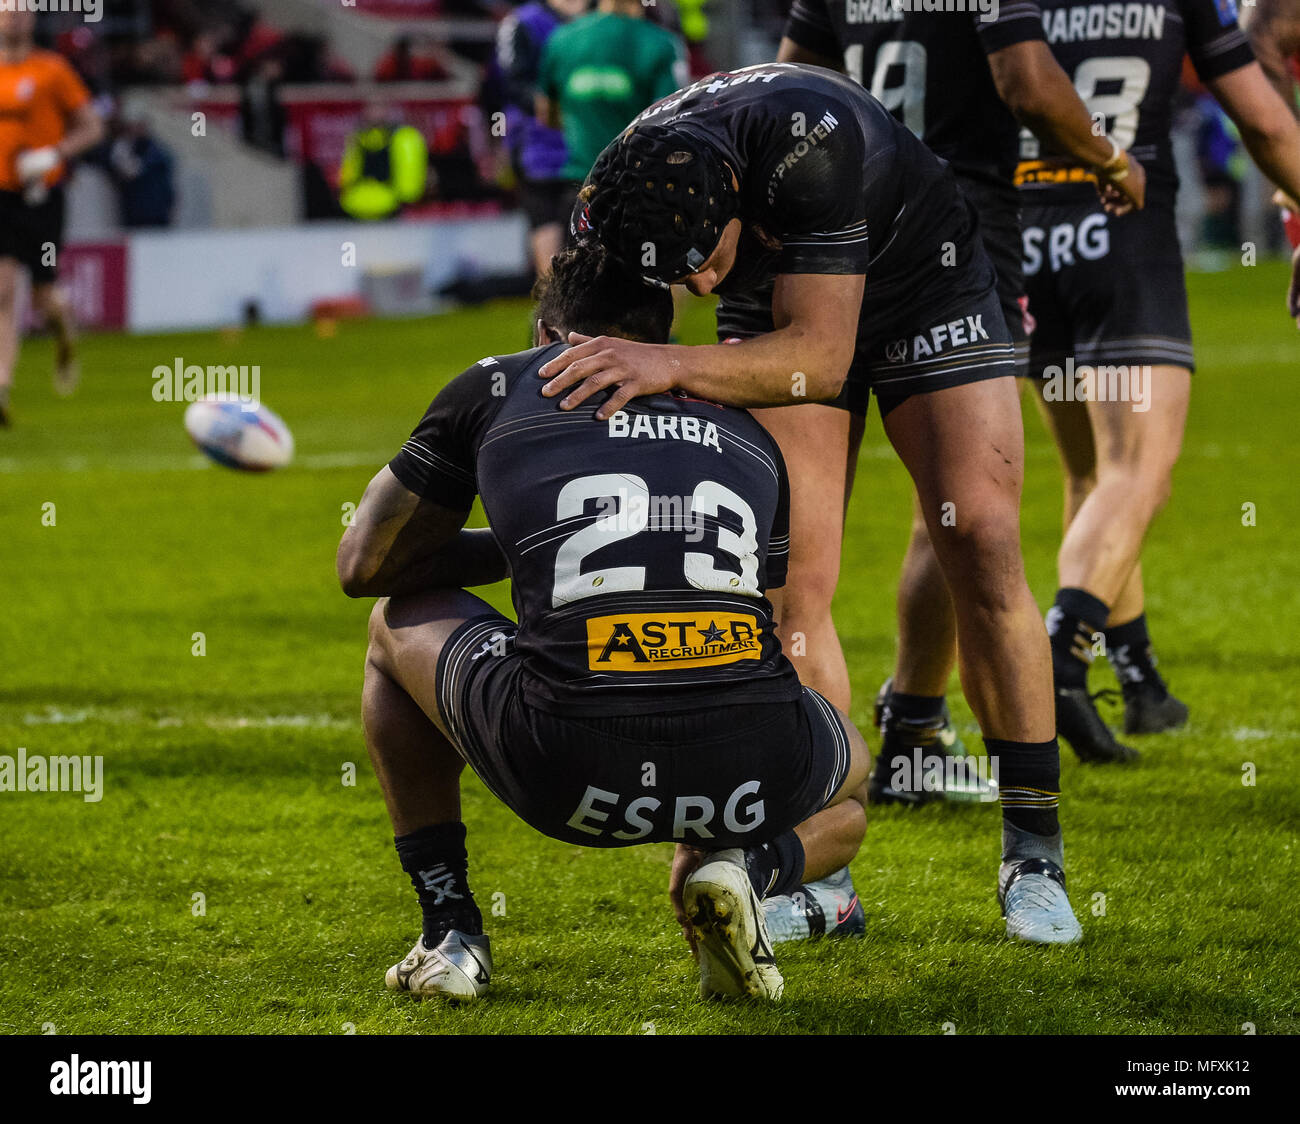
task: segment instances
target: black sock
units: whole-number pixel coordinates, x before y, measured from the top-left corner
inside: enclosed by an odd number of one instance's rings
[[[985,738],[985,746],[990,757],[997,759],[996,775],[999,782],[999,797],[1004,820],[1022,830],[1045,836],[1055,836],[1059,830],[1060,762],[1057,738],[1041,744]]]
[[[423,936],[425,946],[432,949],[452,928],[471,935],[482,935],[482,918],[468,884],[467,872],[466,829],[463,823],[456,822],[430,826],[394,839],[400,862],[416,890],[423,913]]]
[[[894,716],[905,721],[919,723],[937,723],[943,712],[944,696],[924,696],[907,694],[891,691],[887,700],[887,705]]]
[[[1130,621],[1107,629],[1105,633],[1107,656],[1126,696],[1136,693],[1151,691],[1163,699],[1169,692],[1156,668],[1156,661],[1149,637],[1145,613]]]
[[[1062,588],[1057,591],[1053,605],[1046,616],[1046,624],[1051,644],[1054,680],[1057,686],[1076,688],[1085,687],[1088,668],[1092,660],[1093,635],[1104,632],[1109,611],[1105,603],[1082,589]]]
[[[753,887],[760,900],[770,896],[789,895],[797,891],[802,883],[805,867],[805,853],[801,842],[792,828],[767,843],[746,848],[744,852],[747,870]]]

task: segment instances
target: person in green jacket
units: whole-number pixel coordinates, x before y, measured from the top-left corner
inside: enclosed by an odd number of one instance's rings
[[[396,215],[403,206],[423,199],[427,187],[429,174],[427,142],[415,127],[393,123],[389,106],[373,104],[366,107],[360,129],[349,138],[339,176],[340,204],[348,215],[362,221],[382,220]]]
[[[557,29],[546,43],[539,70],[537,112],[542,122],[562,128],[569,156],[562,175],[568,179],[583,181],[602,149],[643,109],[687,84],[685,50],[680,38],[648,20],[643,0],[600,0],[596,11]]]

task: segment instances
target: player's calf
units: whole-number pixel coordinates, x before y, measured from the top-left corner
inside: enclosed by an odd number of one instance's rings
[[[477,609],[467,594],[451,594],[380,600],[371,615],[363,701],[363,719],[368,749],[394,828],[398,861],[414,887],[422,914],[422,936],[405,959],[387,971],[387,987],[418,995],[441,995],[457,999],[474,999],[486,992],[492,969],[490,945],[469,883],[465,825],[460,821],[459,778],[464,762],[445,734],[401,683],[427,681],[433,688],[445,614]]]
[[[70,396],[80,383],[80,365],[77,352],[77,339],[70,300],[64,290],[56,284],[48,283],[34,286],[33,301],[44,316],[47,324],[55,339],[56,353],[53,383],[56,393],[63,397]]]

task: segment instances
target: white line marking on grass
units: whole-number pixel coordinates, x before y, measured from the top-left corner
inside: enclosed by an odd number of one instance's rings
[[[331,728],[335,729],[350,728],[358,723],[354,720],[339,719],[329,715],[281,715],[283,716],[225,717],[211,717],[203,719],[203,724],[211,728],[230,729],[257,728]]]
[[[44,714],[29,714],[24,716],[24,723],[28,725],[45,725],[78,724],[86,721],[90,715],[90,711],[85,709],[66,712],[53,708],[48,708]]]
[[[215,729],[297,728],[351,729],[359,725],[359,719],[344,719],[326,714],[291,714],[287,715],[227,715],[163,716],[152,720],[152,724],[157,728],[173,728],[191,725],[201,725]],[[66,711],[48,706],[43,713],[28,713],[23,719],[25,725],[69,725],[96,722],[113,725],[138,724],[143,720],[139,709],[91,707]]]
[[[1290,731],[1244,727],[1237,727],[1230,731],[1231,737],[1237,741],[1289,740],[1295,740],[1300,734]]]
[[[82,456],[26,461],[13,457],[0,458],[0,474],[18,475],[30,472],[62,472],[74,474],[86,471],[154,472],[218,470],[218,466],[199,453],[188,456],[140,455],[93,460]],[[312,454],[297,457],[290,468],[300,468],[311,471],[384,465],[391,459],[392,450],[377,453],[347,452]]]
[[[307,455],[297,458],[294,463],[303,467],[317,470],[321,469],[362,467],[370,465],[379,466],[386,465],[393,455],[390,451],[384,453],[370,454],[351,452],[328,453]]]

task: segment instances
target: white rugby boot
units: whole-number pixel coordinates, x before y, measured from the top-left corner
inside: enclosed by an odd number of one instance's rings
[[[492,968],[492,961],[489,938],[450,930],[434,949],[426,948],[422,936],[405,959],[388,969],[384,980],[389,989],[421,996],[440,996],[460,1000],[478,999],[488,990]]]
[[[700,974],[699,994],[702,998],[747,997],[775,1000],[783,995],[784,982],[775,962],[762,907],[750,883],[742,849],[736,848],[716,852],[686,879],[682,898],[697,940]]]
[[[1003,860],[999,869],[998,897],[1006,922],[1006,931],[1009,938],[1029,943],[1050,945],[1079,943],[1083,938],[1082,928],[1073,911],[1066,891],[1063,850],[1060,832],[1052,837],[1038,836],[1004,823],[1003,840]]]

